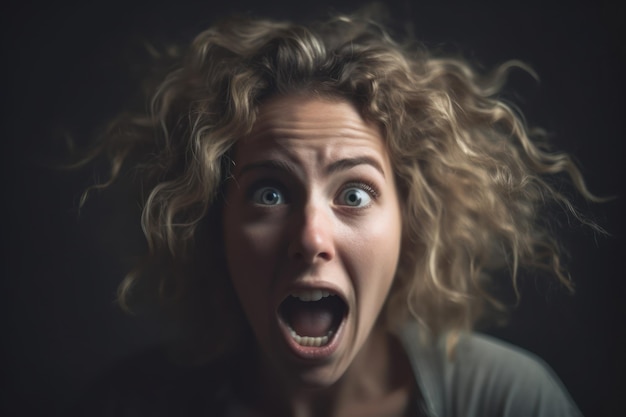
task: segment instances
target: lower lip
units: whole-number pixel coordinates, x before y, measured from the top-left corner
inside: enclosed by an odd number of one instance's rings
[[[343,333],[344,326],[347,320],[347,315],[342,321],[336,330],[330,342],[326,345],[317,347],[311,346],[303,346],[297,343],[291,336],[289,328],[279,317],[278,321],[283,335],[291,351],[300,359],[308,361],[321,361],[329,359],[335,352],[338,349]]]

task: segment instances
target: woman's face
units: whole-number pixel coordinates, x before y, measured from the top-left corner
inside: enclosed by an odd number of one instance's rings
[[[225,247],[229,272],[242,307],[255,334],[264,365],[289,382],[321,387],[330,385],[343,375],[368,339],[384,304],[395,275],[401,243],[401,214],[392,167],[378,127],[363,120],[355,107],[346,101],[315,98],[294,95],[273,98],[262,105],[252,133],[238,143],[235,150],[233,176],[229,182],[223,214]]]

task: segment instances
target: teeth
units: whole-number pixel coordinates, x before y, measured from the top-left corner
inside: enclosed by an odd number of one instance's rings
[[[327,335],[321,337],[301,336],[297,334],[294,330],[290,328],[291,337],[299,344],[302,346],[308,346],[317,347],[326,345],[333,334],[333,330],[329,331]]]
[[[297,298],[301,301],[307,302],[314,301],[318,301],[331,295],[329,291],[323,290],[314,290],[302,290],[289,294],[293,297]]]
[[[318,347],[326,345],[331,339],[333,335],[333,331],[331,329],[325,336],[315,337],[298,335],[290,326],[289,328],[292,339],[302,346]],[[298,290],[291,293],[290,296],[296,298],[301,301],[306,302],[318,301],[324,298],[335,295],[326,290],[314,289],[312,290]]]

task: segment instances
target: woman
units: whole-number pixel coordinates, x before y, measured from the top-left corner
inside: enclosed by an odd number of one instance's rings
[[[496,272],[508,269],[514,290],[519,267],[548,271],[568,289],[572,286],[559,261],[559,249],[540,213],[553,202],[583,220],[553,184],[565,172],[585,199],[596,200],[586,189],[579,171],[565,154],[548,152],[540,134],[532,134],[515,110],[497,97],[508,69],[521,63],[509,63],[484,77],[463,60],[436,58],[420,47],[398,45],[375,23],[356,17],[341,17],[310,26],[259,20],[227,20],[198,35],[180,63],[157,87],[150,115],[122,117],[111,126],[98,152],[111,156],[111,184],[126,166],[133,167],[145,196],[142,223],[149,249],[145,260],[121,283],[119,296],[122,305],[153,298],[183,323],[184,349],[177,352],[193,365],[176,365],[149,381],[116,383],[100,410],[131,415],[208,415],[505,416],[574,416],[580,414],[556,377],[541,361],[514,347],[471,332],[476,323],[504,308],[494,289]]]

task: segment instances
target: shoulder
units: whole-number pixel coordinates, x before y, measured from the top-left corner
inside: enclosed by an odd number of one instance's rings
[[[517,416],[560,417],[581,415],[559,379],[545,362],[536,356],[520,348],[496,339],[481,334],[468,334],[461,337],[451,358],[446,358],[444,379],[450,404],[458,411],[452,415],[468,415],[466,410],[474,410],[476,415],[494,415],[512,417]]]
[[[225,405],[227,400],[227,361],[201,366],[186,366],[174,361],[163,348],[153,348],[122,360],[102,375],[85,389],[80,399],[70,412],[71,416],[119,417],[151,417],[211,415],[221,415],[214,413]]]
[[[451,355],[447,354],[444,339],[429,343],[417,326],[409,326],[400,334],[412,364],[420,390],[430,414],[439,417],[496,417],[581,417],[580,412],[558,378],[546,363],[536,356],[520,348],[488,336],[474,333],[461,335]]]
[[[461,336],[449,360],[449,367],[453,375],[471,374],[485,382],[496,381],[507,386],[513,386],[524,383],[532,382],[550,385],[555,384],[554,376],[545,362],[535,355],[518,347],[488,336],[477,334],[467,334]]]

